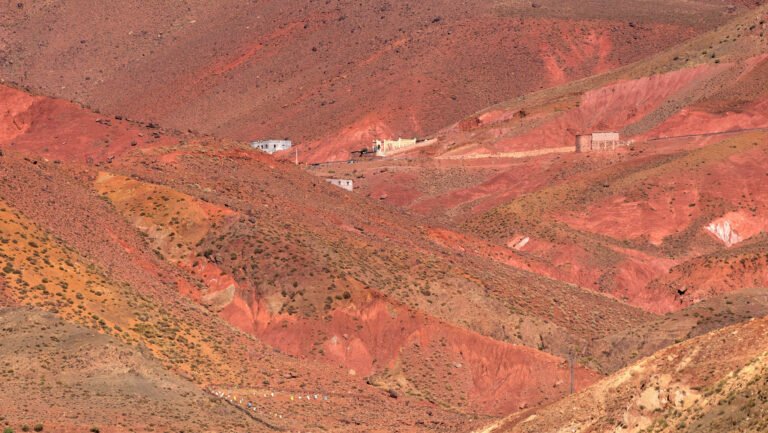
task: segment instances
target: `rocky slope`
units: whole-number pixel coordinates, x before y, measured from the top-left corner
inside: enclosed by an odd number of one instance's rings
[[[3,304],[32,306],[56,314],[59,318],[116,338],[123,344],[147,348],[146,353],[174,373],[185,377],[201,390],[210,388],[250,396],[276,393],[281,399],[260,401],[257,424],[242,420],[244,426],[255,425],[255,430],[289,429],[314,423],[317,427],[353,431],[363,422],[390,432],[395,426],[427,431],[435,424],[456,432],[472,421],[466,416],[446,411],[437,405],[404,395],[395,400],[384,390],[366,384],[363,375],[352,375],[338,363],[307,361],[280,353],[273,348],[240,331],[208,309],[195,302],[195,294],[207,289],[206,280],[178,267],[152,248],[144,236],[95,190],[94,182],[99,172],[98,165],[108,165],[121,157],[110,154],[104,159],[85,159],[84,154],[97,154],[104,144],[102,132],[121,136],[121,130],[141,144],[125,146],[136,152],[150,151],[153,145],[141,143],[141,135],[154,129],[114,119],[103,131],[104,120],[92,117],[79,128],[58,128],[43,115],[29,119],[32,126],[23,134],[3,142],[0,169],[2,206],[0,226],[0,283]],[[30,138],[45,124],[52,126],[43,136],[46,143],[52,136],[70,143],[96,125],[87,145],[56,154],[59,159],[50,160],[43,144]],[[321,404],[299,404],[287,396],[302,393],[333,395],[331,409]],[[33,419],[47,420],[46,407],[40,407],[8,420],[16,425]],[[9,408],[6,413],[22,414],[24,400]],[[78,111],[73,104],[61,105],[52,105]],[[142,430],[144,425],[140,423],[125,427]],[[63,399],[61,406],[81,404]],[[241,417],[252,418],[241,411]]]
[[[584,391],[537,412],[521,413],[477,431],[487,432],[698,432],[758,432],[767,429],[768,409],[766,405],[767,373],[768,322],[763,319],[718,330],[687,342],[673,346],[618,372]]]
[[[3,400],[3,422],[10,426],[42,422],[68,432],[105,424],[108,417],[121,416],[113,431],[165,428],[238,431],[515,431],[628,431],[714,428],[729,423],[743,430],[761,430],[765,325],[766,303],[765,169],[767,157],[765,7],[750,1],[725,9],[718,1],[623,3],[610,9],[604,0],[589,0],[578,11],[563,2],[489,2],[469,7],[452,2],[388,5],[309,4],[303,9],[232,1],[215,4],[189,1],[186,13],[169,3],[125,3],[122,23],[112,23],[101,5],[84,10],[79,2],[20,4],[1,15],[2,71],[36,89],[85,101],[112,114],[106,115],[16,86],[0,86],[0,295],[7,332],[25,332],[0,350],[13,368],[3,371],[13,386],[34,388],[28,398]],[[340,137],[314,146],[312,157],[329,159],[383,131],[367,114],[375,111],[402,131],[426,131],[476,105],[454,95],[455,110],[426,110],[441,103],[423,96],[409,113],[391,89],[418,96],[424,80],[437,89],[472,89],[455,70],[438,73],[434,65],[475,65],[507,32],[528,35],[515,49],[550,53],[538,62],[511,63],[544,80],[520,78],[497,94],[568,82],[477,113],[436,134],[434,143],[398,158],[299,168],[256,151],[243,143],[160,127],[157,123],[230,135],[294,131],[307,140]],[[617,129],[635,142],[610,152],[562,152],[577,131]],[[21,364],[18,351],[86,366],[93,383],[66,369],[70,382],[32,384],[48,364]],[[629,59],[672,43],[670,38],[702,33],[748,7],[758,7],[725,25],[642,62],[615,69]],[[286,59],[307,48],[332,93],[316,93],[316,76]],[[84,346],[100,361],[89,363],[57,345],[31,344],[62,327],[53,338]],[[129,415],[110,411],[124,402],[122,385],[138,387],[144,406]],[[353,193],[328,185],[321,176],[355,179]],[[377,27],[386,47],[380,52],[363,43]],[[81,36],[71,17],[82,17],[97,37]],[[71,61],[80,66],[60,71],[37,59]],[[480,74],[485,87],[503,67],[492,63]],[[36,405],[45,390],[59,399],[52,405]],[[454,62],[452,45],[475,48]],[[131,366],[147,364],[140,381],[131,380]],[[89,383],[82,395],[70,393],[70,383]],[[353,37],[327,39],[351,25]],[[62,414],[67,407],[78,408],[79,421]],[[372,72],[367,80],[345,68]],[[111,381],[120,383],[110,392],[98,391]],[[571,78],[610,70],[574,83]],[[395,39],[392,20],[402,24]],[[254,109],[243,100],[266,104]],[[179,394],[190,399],[175,406]]]

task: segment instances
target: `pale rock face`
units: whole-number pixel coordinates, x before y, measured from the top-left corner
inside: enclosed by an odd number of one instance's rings
[[[527,245],[530,241],[530,237],[522,235],[517,235],[509,240],[507,243],[507,247],[512,248],[516,250],[520,250]]]
[[[729,247],[738,243],[743,240],[733,227],[730,221],[726,219],[723,219],[719,221],[710,223],[706,228],[706,229],[722,241],[725,245]]]
[[[203,303],[208,306],[215,311],[220,311],[230,304],[234,299],[236,288],[234,285],[230,285],[224,290],[219,291],[205,295],[203,298]]]
[[[516,244],[514,247],[515,249],[520,250],[524,247],[529,243],[530,239],[529,237],[525,237],[518,242]]]

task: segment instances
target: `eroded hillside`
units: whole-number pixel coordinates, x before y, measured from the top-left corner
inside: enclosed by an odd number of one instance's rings
[[[376,431],[687,431],[764,429],[767,287],[768,157],[766,7],[750,1],[727,7],[716,1],[619,3],[589,0],[577,8],[557,1],[391,4],[310,3],[301,8],[234,0],[217,3],[121,3],[119,24],[102,4],[84,9],[79,1],[19,4],[0,15],[0,70],[27,86],[0,86],[0,301],[3,338],[0,354],[8,384],[31,390],[23,398],[3,400],[3,423],[16,427],[38,423],[70,432],[101,426],[116,431]],[[289,133],[312,145],[311,158],[346,158],[346,149],[378,135],[422,134],[456,120],[420,147],[394,156],[312,166],[294,165],[242,143],[192,131],[198,129],[232,137]],[[576,134],[617,131],[623,139],[602,148],[575,152]],[[30,94],[30,88],[89,103],[109,116],[65,100]],[[635,64],[623,65],[693,35],[697,37]],[[349,192],[324,181],[330,177],[355,180]],[[501,99],[536,89],[540,91],[464,116]],[[62,365],[62,381],[51,380],[51,364]]]
[[[0,195],[4,201],[4,296],[15,304],[30,305],[57,313],[60,317],[114,336],[128,344],[147,346],[164,365],[206,386],[236,394],[272,392],[284,398],[260,405],[271,409],[262,419],[271,425],[288,427],[317,416],[322,426],[338,426],[346,420],[357,419],[353,396],[360,395],[368,404],[399,412],[379,425],[431,425],[422,417],[429,412],[447,429],[459,429],[479,414],[498,414],[555,401],[568,391],[570,378],[566,356],[570,347],[648,321],[649,315],[601,295],[484,260],[481,255],[460,255],[433,242],[426,221],[417,222],[397,210],[364,204],[364,199],[337,189],[288,164],[278,162],[243,145],[165,131],[145,125],[83,114],[67,114],[87,122],[80,130],[52,121],[34,107],[81,111],[76,105],[34,98],[3,119],[9,129],[24,118],[26,128],[4,138]],[[297,406],[287,395],[304,390],[334,393],[334,412],[322,415],[322,406]],[[51,155],[44,143],[51,137],[66,141],[74,133],[91,139]],[[592,369],[576,366],[575,387],[580,389],[599,378]],[[158,133],[152,142],[140,141],[150,130]],[[122,137],[106,147],[102,136]],[[82,158],[101,149],[100,158]],[[17,101],[29,101],[9,88]],[[47,125],[48,136],[38,133]]]

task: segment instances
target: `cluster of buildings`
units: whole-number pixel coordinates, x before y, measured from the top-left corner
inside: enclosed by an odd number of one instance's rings
[[[583,152],[606,151],[630,145],[632,141],[621,141],[619,132],[591,132],[593,133],[577,134],[575,140],[575,153]],[[359,157],[392,155],[411,148],[430,144],[430,141],[420,141],[415,138],[407,139],[399,138],[395,140],[374,140],[372,148],[366,148],[352,153],[353,156],[359,154]],[[250,146],[269,154],[287,150],[294,146],[291,140],[263,140],[261,141],[253,141]],[[354,183],[352,179],[326,178],[326,182],[350,192],[354,191]]]
[[[396,140],[375,140],[372,148],[366,148],[358,151],[352,152],[352,155],[359,155],[359,157],[372,156],[386,156],[415,146],[420,143],[416,138],[408,139],[399,138]],[[251,147],[266,153],[272,154],[293,148],[293,144],[291,140],[285,140],[271,139],[269,140],[260,140],[251,142]],[[326,182],[350,192],[354,190],[354,182],[350,179],[343,179],[327,178]]]
[[[415,138],[405,139],[399,138],[396,140],[382,140],[378,139],[374,141],[372,148],[366,148],[352,152],[353,155],[358,153],[361,157],[366,155],[386,156],[420,145],[425,145],[431,142],[424,140],[419,141]],[[272,154],[292,148],[293,144],[291,140],[280,140],[273,139],[269,140],[252,141],[251,146],[268,154]]]

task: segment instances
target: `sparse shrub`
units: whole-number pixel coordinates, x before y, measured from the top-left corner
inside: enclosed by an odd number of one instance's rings
[[[44,428],[42,424],[38,423],[33,428],[33,429],[35,432],[39,432],[43,431]]]

